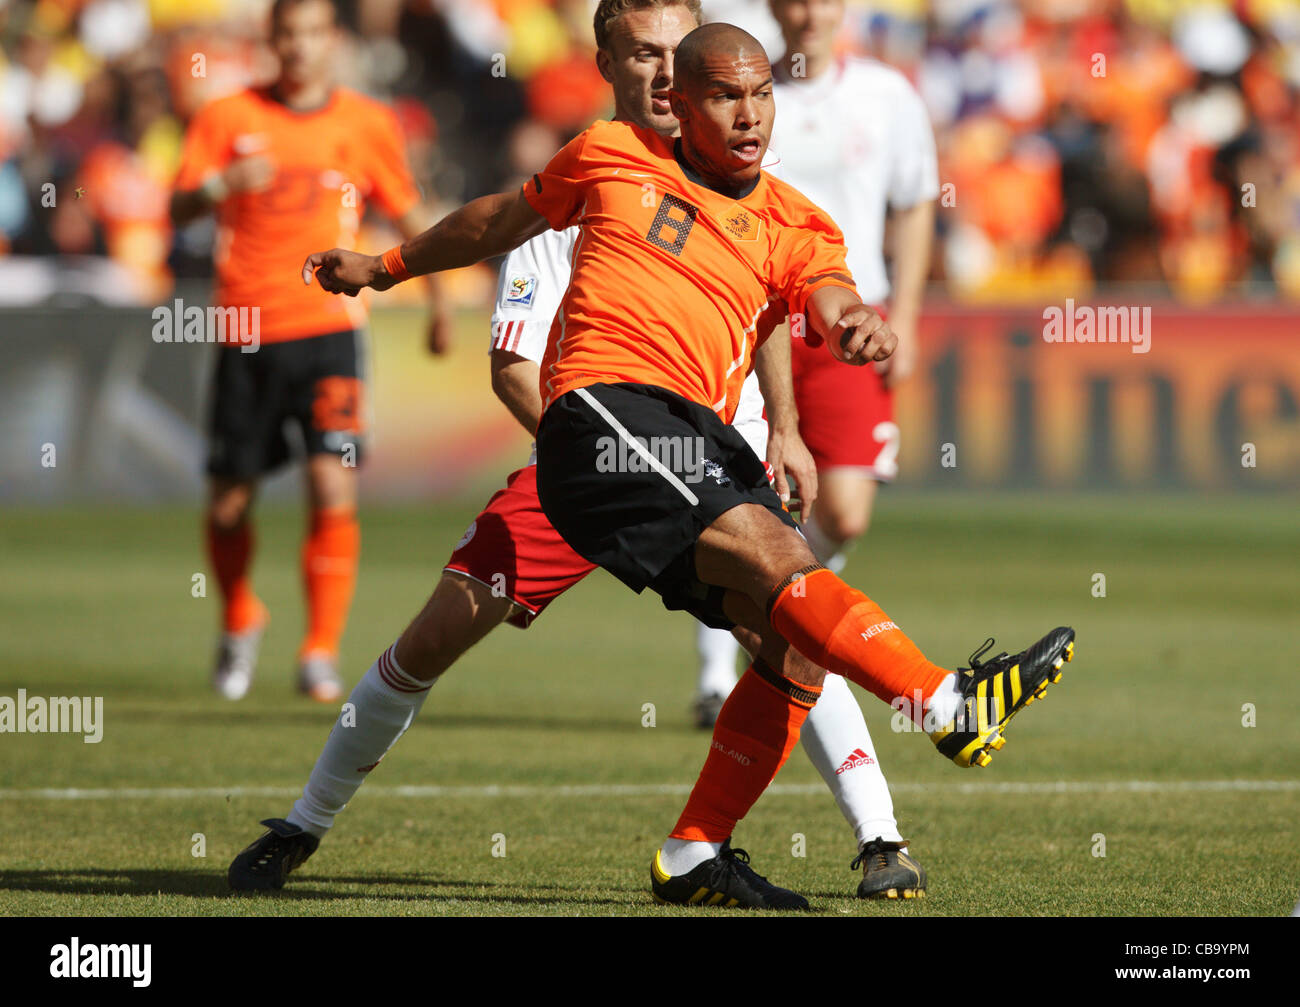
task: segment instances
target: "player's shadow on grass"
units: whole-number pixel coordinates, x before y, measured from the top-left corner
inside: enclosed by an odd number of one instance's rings
[[[453,879],[429,874],[387,874],[306,878],[278,892],[234,893],[229,889],[224,872],[201,870],[186,871],[135,869],[79,869],[71,870],[0,870],[0,891],[30,891],[59,895],[138,896],[177,895],[204,898],[273,898],[289,900],[358,900],[403,902],[447,900],[486,904],[548,905],[571,901],[594,905],[626,905],[626,900],[569,895],[564,886],[501,884],[513,890],[532,887],[554,894],[524,895],[483,892],[447,894],[446,889],[477,889],[498,887],[496,883]],[[324,884],[372,886],[409,886],[426,891],[389,892],[342,891],[312,886]]]

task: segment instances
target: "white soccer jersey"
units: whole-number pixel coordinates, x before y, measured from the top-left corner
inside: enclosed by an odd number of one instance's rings
[[[933,129],[921,98],[902,74],[876,61],[852,58],[838,61],[814,80],[792,81],[780,69],[774,89],[776,112],[771,145],[781,151],[784,179],[829,213],[845,236],[848,264],[862,299],[868,304],[884,303],[890,288],[882,252],[887,207],[905,209],[938,196],[939,187]]]
[[[546,230],[509,253],[499,272],[497,296],[491,323],[491,350],[506,350],[540,364],[545,352],[551,325],[569,283],[571,268],[571,254],[579,229],[574,227],[561,231]]]
[[[509,253],[499,272],[497,297],[491,321],[490,350],[505,350],[540,364],[545,353],[551,325],[571,278],[571,254],[580,230],[576,226],[560,231],[546,230]],[[751,372],[743,386],[732,425],[740,432],[760,460],[765,459],[768,430],[763,414],[764,405],[756,374]],[[528,464],[535,463],[535,451]]]

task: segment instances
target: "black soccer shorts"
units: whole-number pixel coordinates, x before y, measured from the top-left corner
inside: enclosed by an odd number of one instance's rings
[[[296,427],[306,454],[337,454],[349,465],[359,465],[364,451],[366,405],[364,398],[365,353],[362,334],[355,329],[261,345],[255,352],[245,353],[237,346],[218,346],[210,405],[208,474],[233,479],[251,479],[275,470],[290,460],[295,452],[288,427]]]
[[[606,569],[638,593],[650,586],[671,610],[686,610],[709,626],[730,629],[734,624],[722,610],[723,589],[701,583],[695,573],[694,546],[702,531],[731,508],[748,503],[763,505],[791,528],[797,527],[768,481],[765,467],[741,436],[709,409],[662,388],[645,384],[595,384],[563,394],[544,412],[537,435],[537,480],[540,502],[548,519],[577,553]]]

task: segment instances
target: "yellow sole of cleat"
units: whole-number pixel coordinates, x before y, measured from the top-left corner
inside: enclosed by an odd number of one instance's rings
[[[973,762],[975,765],[981,768],[985,767],[992,762],[992,757],[986,750],[981,750],[974,755]]]

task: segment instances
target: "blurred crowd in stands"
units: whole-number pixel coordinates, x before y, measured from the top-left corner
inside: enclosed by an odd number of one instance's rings
[[[940,153],[941,196],[932,280],[947,295],[963,301],[1011,302],[1086,295],[1102,285],[1137,282],[1192,304],[1239,297],[1300,298],[1300,1],[1273,0],[847,0],[842,51],[890,63],[911,78],[929,107]],[[213,231],[210,220],[174,234],[166,211],[185,124],[200,104],[275,72],[264,46],[267,0],[0,0],[0,270],[1,304],[32,294],[5,266],[64,257],[95,257],[111,267],[123,300],[149,303],[166,296],[176,278],[208,275]],[[609,93],[592,60],[591,0],[343,0],[337,5],[348,35],[338,70],[339,82],[392,101],[405,130],[414,171],[435,212],[520,182],[584,125],[609,113]],[[781,45],[763,0],[704,0],[705,16],[743,24],[778,56]],[[371,233],[376,249],[392,235]]]

